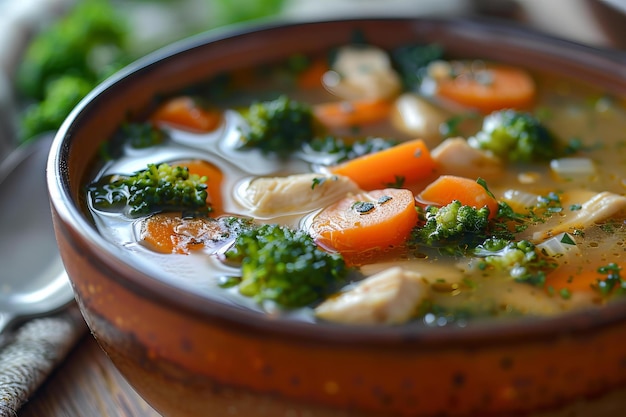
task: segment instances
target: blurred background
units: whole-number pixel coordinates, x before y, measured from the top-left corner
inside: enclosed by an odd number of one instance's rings
[[[626,48],[626,38],[622,33],[625,23],[626,0],[335,0],[0,0],[0,160],[17,145],[37,137],[40,133],[56,129],[71,110],[88,91],[116,70],[144,55],[172,42],[198,33],[232,24],[242,24],[259,19],[310,20],[364,16],[481,16],[510,21],[514,24],[522,24],[564,38],[598,47],[619,50]]]

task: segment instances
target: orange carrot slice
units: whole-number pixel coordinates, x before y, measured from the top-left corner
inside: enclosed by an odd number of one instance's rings
[[[347,128],[360,125],[375,123],[387,119],[393,106],[389,100],[370,100],[336,101],[313,105],[313,112],[316,118],[327,128]]]
[[[601,264],[588,263],[581,266],[577,264],[565,264],[561,265],[553,271],[546,275],[545,289],[555,291],[556,294],[564,290],[572,293],[577,292],[589,292],[598,291],[595,287],[600,279],[606,278],[606,276],[597,271]]]
[[[331,251],[337,251],[344,255],[349,256],[377,250],[388,250],[403,243],[406,239],[418,220],[413,193],[405,189],[384,189],[355,194],[347,197],[320,212],[314,219],[311,228],[311,234],[319,245]]]
[[[474,108],[484,113],[489,113],[493,111],[507,108],[522,109],[530,107],[536,96],[536,87],[533,79],[529,73],[521,68],[509,66],[492,66],[484,70],[487,80],[482,80],[478,77],[462,75],[454,78],[445,78],[437,81],[437,95],[468,107]]]
[[[298,73],[297,83],[299,87],[305,89],[309,89],[320,88],[322,84],[322,78],[329,68],[327,61],[324,57],[324,59],[317,59],[312,62],[311,65],[299,74]]]
[[[205,108],[199,105],[197,101],[188,96],[180,96],[172,99],[166,102],[158,108],[150,119],[156,124],[166,124],[185,129],[188,129],[193,131],[208,132],[215,130],[221,123],[222,116],[219,111]]]
[[[204,247],[206,241],[210,242],[214,239],[222,236],[224,232],[217,222],[203,218],[185,219],[181,218],[178,214],[170,213],[160,213],[149,217],[143,221],[141,229],[140,238],[143,244],[155,251],[161,253],[170,253],[187,254],[191,251],[200,249]]]
[[[498,206],[497,200],[480,184],[475,180],[463,177],[450,175],[443,175],[429,185],[418,195],[418,199],[427,204],[434,204],[439,206],[443,206],[448,204],[455,200],[459,201],[464,205],[480,208],[487,206],[490,211],[489,217],[492,218],[497,214]]]
[[[333,167],[331,171],[336,174],[347,176],[357,183],[359,187],[365,190],[379,189],[383,187],[388,187],[393,184],[401,186],[425,179],[431,176],[435,170],[436,166],[424,141],[420,139],[415,139],[378,152],[362,156]]]

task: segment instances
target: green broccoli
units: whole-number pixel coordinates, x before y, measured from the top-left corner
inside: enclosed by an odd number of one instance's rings
[[[26,142],[41,133],[56,130],[74,107],[78,104],[81,99],[91,91],[93,85],[81,77],[67,75],[56,79],[48,84],[46,90],[46,96],[44,100],[33,104],[27,107],[22,116],[22,121],[19,136],[20,142]]]
[[[305,232],[300,230],[296,231],[284,226],[269,224],[248,230],[243,230],[236,240],[233,247],[225,253],[226,259],[241,264],[241,280],[238,289],[242,295],[252,297],[258,301],[271,300],[284,307],[291,308],[306,306],[323,298],[335,290],[338,284],[343,283],[348,273],[348,269],[341,255],[328,253],[319,249],[312,238]]]
[[[540,256],[534,244],[526,240],[516,241],[511,241],[499,238],[488,238],[474,249],[473,255],[480,258],[479,268],[486,270],[492,268],[498,270],[506,270],[515,281],[528,283],[539,286],[543,286],[545,282],[545,274],[547,270],[556,266]]]
[[[393,50],[391,54],[393,64],[400,75],[404,86],[407,90],[418,91],[423,80],[426,74],[426,68],[429,63],[443,58],[444,50],[442,46],[433,43],[431,44],[404,45]]]
[[[123,50],[130,31],[110,3],[104,0],[90,0],[80,2],[64,17],[38,35],[29,46],[20,65],[17,82],[19,90],[25,96],[40,100],[45,97],[47,83],[63,75],[71,75],[83,78],[93,83],[101,79],[100,73],[112,60],[123,59]],[[98,46],[107,47],[107,57],[114,57],[108,62],[94,62],[99,60],[93,53]]]
[[[487,150],[504,159],[515,162],[533,162],[539,160],[547,160],[558,156],[557,140],[550,130],[531,114],[510,109],[493,112],[484,118],[482,128],[478,133],[468,139],[468,143],[475,148]]]
[[[121,127],[121,132],[125,138],[125,142],[134,148],[139,149],[151,147],[159,144],[163,142],[168,138],[168,134],[163,130],[151,123],[126,123]]]
[[[292,100],[282,95],[275,100],[253,103],[244,114],[249,126],[249,130],[242,133],[242,147],[257,148],[266,153],[274,153],[283,157],[287,156],[292,152],[301,148],[303,144],[311,141],[315,136],[315,124],[311,107],[307,104]]]
[[[420,215],[425,222],[422,226],[418,226],[412,231],[411,242],[437,248],[443,253],[454,254],[462,254],[469,248],[473,248],[485,239],[487,229],[489,225],[489,208],[485,206],[479,209],[470,206],[464,205],[457,199],[445,206],[440,207],[428,206]]]
[[[211,210],[206,200],[208,196],[207,190],[206,177],[201,177],[195,174],[190,174],[188,168],[181,166],[172,166],[166,163],[160,164],[148,164],[147,169],[138,172],[130,176],[108,176],[88,187],[94,207],[102,210],[115,211],[127,211],[128,216],[133,217],[150,214],[165,210],[182,210],[198,215],[205,215]]]
[[[392,139],[377,137],[368,137],[352,141],[348,141],[334,136],[327,136],[323,137],[317,137],[305,146],[304,151],[308,153],[319,153],[324,155],[325,163],[334,164],[359,157],[364,155],[381,151],[399,144],[399,141]]]

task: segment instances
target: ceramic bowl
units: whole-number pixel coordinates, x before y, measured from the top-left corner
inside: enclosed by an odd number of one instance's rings
[[[82,191],[99,147],[129,113],[140,112],[156,94],[179,89],[223,71],[243,66],[257,65],[296,52],[318,52],[345,41],[356,28],[384,48],[411,41],[438,42],[456,57],[481,57],[572,76],[626,97],[626,66],[609,53],[494,22],[476,20],[416,19],[376,19],[266,24],[262,27],[240,27],[212,32],[183,41],[140,60],[97,87],[68,117],[54,140],[48,167],[48,183],[57,238],[64,263],[72,282],[81,311],[95,338],[132,386],[158,411],[167,417],[270,416],[460,416],[523,415],[604,403],[607,393],[616,392],[626,383],[626,303],[546,319],[452,328],[352,327],[279,320],[205,298],[192,290],[152,277],[121,256],[119,248],[100,237],[85,208]]]

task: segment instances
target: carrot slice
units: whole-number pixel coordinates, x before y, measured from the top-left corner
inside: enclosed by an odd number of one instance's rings
[[[406,189],[383,189],[359,193],[345,198],[321,211],[313,220],[311,228],[311,234],[319,245],[329,250],[336,251],[348,256],[378,250],[387,250],[402,244],[408,236],[418,220],[413,193]]]
[[[589,263],[582,266],[575,264],[565,264],[561,265],[553,271],[546,275],[545,289],[549,291],[555,291],[557,294],[564,290],[572,293],[577,292],[592,292],[597,291],[596,287],[599,281],[607,277],[597,271],[601,264],[597,264]]]
[[[316,118],[327,128],[347,128],[360,125],[375,123],[384,120],[389,117],[392,107],[390,100],[365,100],[343,101],[335,101],[313,105],[313,112]]]
[[[356,158],[331,168],[332,173],[349,177],[365,190],[371,190],[389,186],[392,184],[401,185],[425,179],[432,175],[435,170],[436,166],[424,141],[420,139],[415,139],[381,151]]]
[[[221,123],[222,116],[219,111],[205,108],[199,105],[197,101],[188,96],[180,96],[172,99],[166,102],[158,108],[150,119],[156,124],[167,124],[195,131],[208,132],[215,130]]]
[[[155,251],[161,253],[169,253],[188,254],[190,251],[202,249],[205,245],[205,241],[210,241],[223,235],[223,231],[217,222],[202,218],[186,219],[181,218],[178,214],[170,213],[161,213],[149,217],[143,221],[140,236],[141,240],[146,246]]]
[[[536,87],[533,79],[528,72],[518,67],[504,66],[492,66],[484,70],[487,80],[482,80],[478,77],[465,74],[452,78],[445,78],[437,81],[437,94],[462,105],[476,109],[484,113],[489,113],[493,111],[507,108],[522,109],[530,107],[534,100],[536,92]]]
[[[307,89],[312,89],[321,87],[322,83],[322,78],[329,69],[327,61],[325,58],[323,59],[320,58],[313,61],[310,66],[303,71],[298,75],[297,83],[300,88]]]
[[[490,211],[489,217],[492,218],[497,214],[498,206],[497,200],[480,184],[475,180],[463,177],[450,175],[443,175],[429,185],[418,195],[418,199],[427,204],[435,204],[441,206],[446,205],[457,199],[464,205],[480,208],[487,206]]]

